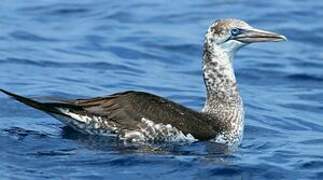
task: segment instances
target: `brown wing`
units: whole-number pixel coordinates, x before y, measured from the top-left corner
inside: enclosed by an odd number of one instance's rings
[[[195,111],[161,97],[147,93],[130,91],[114,94],[107,97],[101,97],[90,99],[81,99],[69,101],[65,101],[60,103],[43,103],[0,89],[0,91],[25,104],[48,113],[56,117],[63,117],[63,122],[77,130],[83,131],[79,127],[83,126],[82,123],[87,120],[81,119],[83,118],[96,116],[102,118],[103,121],[111,122],[122,130],[137,130],[142,122],[142,117],[158,124],[160,123],[165,125],[169,124],[181,131],[185,134],[189,133],[199,140],[207,140],[213,138],[216,134],[222,130],[221,126],[217,120],[213,119],[206,115]],[[78,121],[65,120],[65,118],[78,118]]]
[[[114,122],[123,128],[130,130],[137,128],[143,118],[147,119],[155,123],[170,124],[180,130],[185,134],[191,133],[196,138],[202,140],[210,139],[215,136],[219,129],[215,124],[217,121],[204,114],[192,110],[169,100],[152,94],[142,92],[128,91],[126,92],[114,94],[110,96],[91,99],[81,99],[70,102],[83,108],[86,112],[94,115],[103,116]]]

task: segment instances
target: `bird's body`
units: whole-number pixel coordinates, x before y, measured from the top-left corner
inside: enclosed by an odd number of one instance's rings
[[[0,89],[3,92],[23,103],[45,112],[55,117],[65,124],[83,133],[97,135],[115,135],[122,139],[134,141],[183,141],[212,140],[216,142],[231,145],[238,145],[241,141],[243,133],[244,121],[244,110],[242,100],[239,94],[233,68],[232,66],[234,55],[239,48],[248,43],[254,42],[271,41],[278,41],[286,38],[281,35],[255,29],[250,26],[241,20],[229,19],[217,21],[211,25],[206,34],[204,43],[203,62],[203,75],[207,92],[206,102],[202,112],[198,112],[169,100],[155,95],[143,92],[129,91],[113,94],[108,96],[89,99],[81,99],[64,101],[57,103],[41,103]]]

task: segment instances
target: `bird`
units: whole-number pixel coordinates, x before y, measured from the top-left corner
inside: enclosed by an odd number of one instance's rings
[[[238,146],[241,142],[243,137],[245,120],[245,114],[243,102],[238,89],[235,73],[233,68],[234,58],[238,50],[243,47],[250,44],[260,42],[275,42],[287,40],[286,37],[280,34],[255,28],[244,21],[238,19],[228,18],[214,21],[209,27],[205,34],[203,50],[202,63],[203,78],[206,89],[206,98],[204,106],[201,111],[196,111],[166,98],[145,92],[131,90],[120,92],[105,96],[84,99],[64,100],[57,102],[41,102],[1,89],[0,91],[18,101],[48,114],[77,131],[86,134],[104,136],[114,136],[122,140],[134,142],[179,142],[210,141],[231,146]]]

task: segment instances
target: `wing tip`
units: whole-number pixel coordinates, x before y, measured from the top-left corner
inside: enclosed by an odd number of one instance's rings
[[[83,110],[82,107],[72,105],[68,104],[58,103],[44,103],[34,100],[30,98],[26,97],[16,94],[10,92],[0,88],[0,92],[1,92],[18,101],[24,104],[32,107],[39,110],[49,113],[63,114],[65,114],[60,111],[56,109],[60,107],[62,108],[73,109],[79,110]]]
[[[47,112],[48,110],[47,106],[42,103],[39,102],[26,97],[15,94],[0,88],[0,92],[1,92],[20,102],[24,104],[32,107],[36,109],[37,109]]]
[[[0,91],[5,94],[11,96],[12,93],[9,92],[5,90],[0,88]]]
[[[13,93],[0,88],[0,91],[5,94],[13,98],[18,100],[21,99],[29,99],[24,97]]]

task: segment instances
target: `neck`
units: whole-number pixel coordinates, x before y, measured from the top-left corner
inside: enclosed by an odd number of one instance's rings
[[[241,100],[237,86],[236,80],[233,67],[233,63],[234,53],[227,52],[220,47],[211,42],[207,37],[204,44],[203,61],[203,69],[204,81],[206,86],[207,94],[207,99],[203,111],[209,113],[214,114],[218,114],[219,111],[223,111],[223,109],[230,110],[234,110],[241,105]]]
[[[203,72],[207,93],[207,97],[205,105],[202,111],[207,114],[214,118],[217,126],[220,124],[224,130],[224,131],[215,137],[214,141],[220,143],[225,143],[234,145],[238,145],[241,140],[243,135],[244,119],[244,113],[243,104],[238,90],[235,76],[234,71],[232,66],[234,53],[232,53],[222,50],[224,49],[214,44],[206,38],[204,46],[203,61]]]

